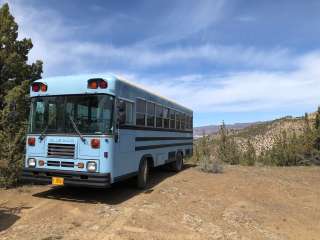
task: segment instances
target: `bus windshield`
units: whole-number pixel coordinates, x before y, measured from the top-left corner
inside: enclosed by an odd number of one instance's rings
[[[34,134],[57,133],[68,133],[75,134],[76,132],[73,123],[75,124],[77,129],[83,134],[108,134],[112,132],[114,97],[109,95],[71,95],[67,96],[55,96],[35,97],[31,99],[31,109],[29,121],[28,132]]]

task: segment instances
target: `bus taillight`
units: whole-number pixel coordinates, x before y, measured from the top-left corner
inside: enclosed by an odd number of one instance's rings
[[[106,89],[108,86],[107,82],[101,79],[99,83],[99,87],[102,89]]]
[[[35,92],[39,92],[40,89],[39,84],[38,84],[34,83],[36,84],[32,84],[32,91]]]
[[[109,86],[108,85],[107,81],[104,80],[100,78],[92,78],[94,79],[90,79],[89,78],[87,87],[90,89],[99,89],[97,88],[105,89]]]
[[[92,139],[91,142],[91,147],[95,149],[101,148],[100,147],[100,140],[98,139]]]
[[[33,83],[32,86],[32,90],[33,92],[37,92],[41,91],[42,92],[46,92],[48,88],[46,84],[42,83]]]
[[[47,90],[47,85],[42,83],[40,84],[40,88],[42,92],[46,92]]]
[[[28,145],[31,146],[35,146],[35,137],[29,137],[28,140]]]
[[[88,81],[88,88],[93,89],[97,89],[98,87],[98,82],[95,80],[90,80],[92,81]]]

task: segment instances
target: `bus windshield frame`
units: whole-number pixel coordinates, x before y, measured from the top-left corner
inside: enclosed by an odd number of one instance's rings
[[[113,134],[113,129],[114,107],[115,97],[108,94],[79,94],[75,95],[66,95],[44,96],[31,97],[31,103],[28,127],[28,134],[77,134],[72,122],[73,121],[81,134],[92,135]]]

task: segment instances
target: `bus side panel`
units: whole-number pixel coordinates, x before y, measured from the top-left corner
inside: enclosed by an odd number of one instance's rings
[[[131,173],[136,173],[138,170],[140,161],[142,157],[147,155],[152,157],[153,159],[154,166],[159,166],[168,162],[170,152],[177,152],[178,150],[182,151],[185,156],[188,150],[192,152],[192,133],[175,132],[159,131],[155,131],[120,129],[119,139],[117,143],[115,144],[114,177],[119,177],[127,175]]]

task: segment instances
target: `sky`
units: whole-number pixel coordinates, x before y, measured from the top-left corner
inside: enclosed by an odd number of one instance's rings
[[[8,2],[11,11],[19,25],[19,38],[31,38],[34,46],[29,55],[29,63],[39,59],[44,62],[43,77],[77,74],[104,73],[111,72],[143,85],[194,110],[194,126],[200,126],[212,124],[263,121],[290,115],[300,116],[307,112],[315,111],[320,102],[320,1],[280,0],[217,0],[125,1],[100,1],[94,0],[88,1],[26,0],[20,1],[0,0],[0,4]]]

